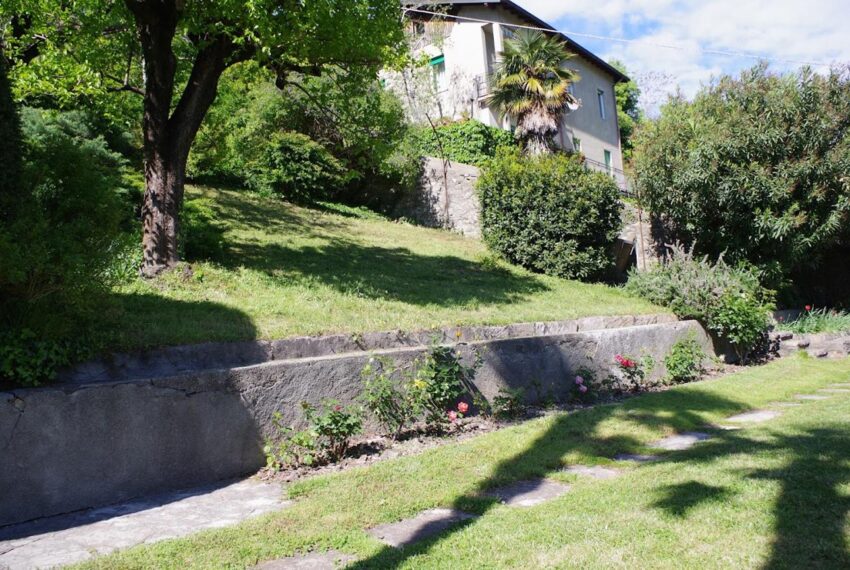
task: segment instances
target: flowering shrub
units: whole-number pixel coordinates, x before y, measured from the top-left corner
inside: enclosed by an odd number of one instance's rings
[[[622,374],[625,384],[627,390],[638,392],[642,387],[646,373],[639,360],[618,354],[615,357],[615,361]]]
[[[468,392],[468,385],[479,362],[467,367],[460,359],[460,353],[456,353],[451,347],[436,346],[432,348],[424,360],[417,368],[415,376],[412,382],[411,392],[425,415],[425,421],[431,428],[440,428],[445,422],[448,417],[447,413],[455,404],[460,397]]]
[[[404,429],[414,422],[421,411],[420,403],[411,389],[409,379],[402,378],[395,382],[393,376],[405,375],[387,358],[371,358],[361,373],[364,383],[364,389],[361,399],[365,408],[373,414],[382,427],[386,429],[393,439],[398,439]]]
[[[353,407],[345,407],[333,400],[324,400],[320,411],[307,402],[302,402],[302,408],[314,434],[319,448],[330,462],[336,462],[343,458],[349,447],[350,439],[362,431],[362,420],[360,410]]]

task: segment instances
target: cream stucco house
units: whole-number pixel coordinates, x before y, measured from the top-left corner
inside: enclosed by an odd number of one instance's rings
[[[551,26],[509,0],[456,0],[452,1],[405,2],[406,7],[428,11],[437,10],[451,17],[438,17],[414,11],[406,12],[412,23],[413,48],[430,59],[430,73],[433,78],[434,97],[428,106],[432,115],[451,118],[470,117],[489,125],[511,128],[507,120],[501,121],[496,113],[486,105],[487,79],[507,38],[513,33],[510,25],[523,25],[554,30]],[[582,79],[573,86],[574,94],[581,102],[580,107],[567,113],[556,141],[562,148],[581,151],[587,159],[587,166],[610,173],[625,188],[614,87],[617,82],[629,80],[625,75],[568,37],[558,34],[576,56],[565,62],[565,66],[577,71]]]

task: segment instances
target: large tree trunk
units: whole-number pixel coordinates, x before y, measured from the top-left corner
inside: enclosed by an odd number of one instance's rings
[[[176,58],[171,48],[180,14],[177,4],[172,0],[126,0],[128,7],[135,17],[144,59],[145,85],[143,132],[144,136],[145,192],[142,210],[143,236],[143,264],[140,270],[143,276],[152,277],[173,266],[179,261],[178,237],[179,233],[179,217],[184,191],[186,165],[190,148],[205,115],[216,96],[218,82],[225,68],[235,61],[233,41],[227,36],[191,38],[199,47],[188,82],[175,109],[171,112],[176,70]]]

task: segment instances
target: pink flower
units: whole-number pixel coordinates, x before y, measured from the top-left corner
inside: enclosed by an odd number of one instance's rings
[[[584,384],[584,380],[582,376],[576,376],[575,381],[576,384],[578,385],[582,385]]]
[[[812,310],[812,305],[805,305],[805,309],[807,312]]]
[[[460,402],[457,407],[459,412],[463,414],[467,413],[469,406],[466,402]]]
[[[343,407],[340,405],[335,405],[333,409],[333,410],[337,412],[342,411]]]
[[[453,410],[452,410],[447,413],[448,417],[451,422],[455,422],[458,418],[458,413]]]
[[[580,385],[579,387],[579,391],[582,393],[586,393],[588,389],[587,386],[583,385]]]

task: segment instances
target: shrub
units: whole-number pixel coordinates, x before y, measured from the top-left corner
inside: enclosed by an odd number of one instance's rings
[[[361,398],[366,409],[374,415],[382,427],[395,439],[414,421],[419,414],[419,403],[410,390],[409,379],[404,377],[394,380],[394,376],[400,376],[401,371],[387,358],[371,359],[361,372],[364,384],[364,390]]]
[[[412,393],[425,415],[425,419],[429,426],[436,428],[443,426],[448,418],[447,413],[453,408],[460,397],[468,392],[468,384],[474,374],[475,366],[467,366],[462,363],[458,354],[451,347],[435,346],[429,352],[422,363],[418,366],[411,387]]]
[[[514,149],[518,147],[518,143],[512,133],[503,129],[488,126],[476,120],[464,120],[438,126],[434,130],[429,126],[416,127],[412,132],[412,137],[421,154],[427,156],[446,158],[451,161],[479,166],[483,166],[490,160],[496,157],[499,151],[503,149]]]
[[[307,421],[311,424],[311,430],[315,435],[318,446],[330,462],[341,461],[349,447],[351,438],[362,431],[362,418],[359,410],[353,407],[346,407],[333,400],[324,400],[319,410],[305,401],[302,405]]]
[[[707,356],[697,340],[692,336],[675,342],[669,354],[665,358],[664,362],[667,373],[667,377],[671,383],[685,383],[697,380],[705,373],[704,362]]]
[[[245,165],[245,176],[248,186],[263,194],[279,196],[287,200],[299,202],[308,202],[327,198],[344,184],[345,170],[342,164],[322,146],[305,135],[292,132],[273,133],[269,141],[257,150],[259,154]]]
[[[622,377],[625,382],[625,387],[627,391],[638,392],[644,387],[644,380],[647,373],[643,363],[637,358],[621,355],[619,354],[615,356],[615,362],[621,373]]]
[[[744,260],[757,267],[765,284],[772,287],[783,285],[794,273],[810,274],[834,248],[847,248],[850,232],[846,174],[850,169],[850,71],[846,68],[821,75],[805,69],[794,75],[773,75],[762,64],[734,78],[725,76],[700,91],[692,102],[676,97],[662,108],[659,120],[648,122],[638,133],[635,152],[635,183],[650,211],[665,225],[665,242],[696,243],[697,252],[717,259],[723,253],[732,265]]]
[[[525,411],[523,390],[519,388],[502,388],[493,399],[492,406],[492,412],[494,417],[499,420],[511,420],[519,418],[523,415]]]
[[[283,416],[279,411],[273,415],[272,423],[276,432],[275,436],[266,440],[264,448],[267,467],[275,471],[305,466],[311,466],[315,464],[317,457],[317,444],[315,435],[312,430],[295,431],[293,428],[283,425]]]
[[[12,343],[2,353],[0,368],[8,381],[21,385],[32,385],[54,378],[57,367],[93,350],[87,329],[96,316],[103,312],[104,293],[112,278],[112,257],[121,238],[118,228],[128,211],[119,196],[130,193],[124,186],[122,176],[123,158],[109,149],[104,139],[94,134],[82,114],[24,109],[21,118],[24,145],[22,166],[17,190],[4,197],[5,216],[0,221],[0,323],[11,335]]]
[[[768,315],[773,307],[773,292],[762,287],[755,272],[744,267],[732,267],[721,258],[715,263],[710,262],[707,257],[698,258],[680,246],[673,246],[666,262],[649,271],[631,273],[626,289],[657,304],[670,308],[681,319],[697,319],[710,331],[730,342],[743,362],[762,338],[768,326]]]
[[[504,153],[484,168],[478,185],[481,202],[483,238],[489,247],[509,260],[532,270],[562,277],[588,280],[603,278],[613,265],[612,247],[621,226],[620,215],[621,206],[617,187],[612,179],[601,173],[586,171],[577,158],[560,155],[524,159],[517,153]]]

